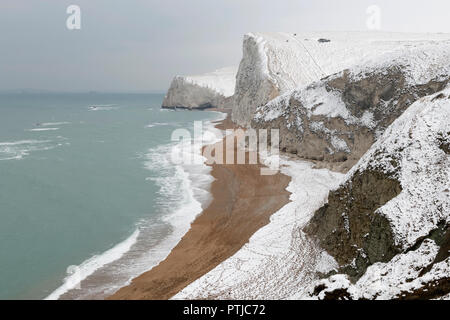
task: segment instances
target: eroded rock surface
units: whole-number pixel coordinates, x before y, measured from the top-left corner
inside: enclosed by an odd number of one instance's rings
[[[394,298],[398,299],[435,298],[449,293],[450,262],[449,253],[450,200],[450,157],[444,146],[450,142],[450,87],[441,92],[421,99],[408,108],[386,131],[347,175],[345,181],[335,190],[330,192],[327,204],[318,210],[304,230],[335,258],[339,265],[337,274],[318,283],[313,291],[313,295],[323,298]]]
[[[371,66],[358,67],[340,72],[303,88],[297,89],[275,99],[257,110],[252,122],[252,127],[280,129],[280,148],[284,151],[295,154],[305,159],[330,163],[332,168],[345,172],[349,170],[361,157],[392,122],[396,119],[412,104],[420,98],[442,90],[450,81],[450,47],[446,45],[437,45],[412,50],[394,57],[388,55]]]
[[[243,47],[243,55],[237,74],[236,88],[233,105],[232,120],[240,126],[249,127],[257,108],[266,104],[273,99],[290,91],[310,84],[331,75],[356,65],[367,65],[378,59],[382,55],[400,50],[406,51],[429,44],[440,43],[449,39],[448,35],[442,34],[420,34],[357,32],[309,32],[291,33],[274,32],[270,33],[249,33],[244,36]],[[383,95],[385,99],[390,93],[388,89]]]

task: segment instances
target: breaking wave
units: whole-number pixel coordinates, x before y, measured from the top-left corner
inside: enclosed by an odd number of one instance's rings
[[[191,223],[206,205],[209,199],[209,187],[214,178],[210,174],[211,168],[201,161],[194,164],[185,164],[175,165],[170,158],[174,152],[192,152],[191,156],[196,159],[202,158],[201,151],[204,143],[213,143],[220,139],[220,131],[215,129],[212,122],[208,122],[205,134],[210,139],[206,142],[201,137],[193,143],[192,148],[186,148],[187,141],[177,142],[158,146],[149,150],[144,157],[144,165],[149,173],[147,180],[153,181],[159,189],[156,202],[160,214],[156,217],[140,221],[134,233],[128,239],[102,254],[90,258],[74,269],[79,271],[77,277],[70,275],[64,280],[64,284],[46,298],[51,299],[67,298],[74,299],[94,299],[103,298],[112,294],[120,288],[130,283],[133,278],[151,269],[165,259],[170,252],[189,229]],[[224,119],[221,113],[219,119]],[[81,284],[81,289],[75,288]]]

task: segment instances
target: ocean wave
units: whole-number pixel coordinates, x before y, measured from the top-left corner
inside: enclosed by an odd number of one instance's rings
[[[70,122],[66,122],[65,121],[61,122],[49,122],[41,123],[38,125],[46,127],[51,126],[58,126],[70,124]]]
[[[145,127],[150,128],[158,126],[162,126],[173,125],[173,123],[169,124],[170,123],[164,123],[157,122],[149,124]]]
[[[64,283],[44,300],[56,300],[63,294],[72,289],[77,288],[81,281],[85,279],[90,275],[100,268],[118,259],[123,256],[123,254],[130,250],[131,246],[135,243],[139,235],[139,230],[135,230],[132,235],[122,242],[100,255],[95,255],[78,266],[69,266],[68,271],[72,272],[64,279]]]
[[[27,156],[31,153],[37,151],[41,151],[50,150],[62,144],[59,143],[55,144],[50,140],[18,140],[20,141],[8,142],[0,142],[0,161],[13,160],[18,160],[22,159]]]
[[[215,179],[210,175],[211,167],[205,165],[203,161],[185,165],[181,164],[176,165],[172,162],[171,155],[175,150],[186,150],[185,141],[181,141],[155,147],[149,150],[144,158],[144,166],[149,172],[147,179],[153,181],[159,189],[156,201],[159,212],[159,216],[140,221],[137,225],[138,234],[132,245],[121,247],[129,249],[114,261],[110,259],[108,264],[89,264],[98,268],[82,279],[81,290],[71,291],[69,286],[62,286],[49,296],[55,298],[67,294],[78,299],[88,299],[105,297],[110,295],[120,288],[129,284],[133,278],[151,269],[165,259],[189,229],[192,222],[203,209],[210,197],[208,186]],[[203,142],[201,138],[193,143],[193,147],[189,149],[193,158],[202,157],[201,153]],[[207,132],[219,134],[219,130],[215,129],[212,122],[207,122]],[[96,258],[104,261],[103,255],[108,255],[108,251]],[[221,138],[217,135],[217,141]],[[80,266],[86,265],[87,261]]]
[[[92,105],[94,106],[89,106],[89,111],[106,111],[115,110],[119,109],[119,107],[114,105]]]
[[[29,129],[26,131],[34,132],[49,131],[55,131],[60,129],[58,128],[32,128],[34,129]]]
[[[8,142],[0,142],[0,147],[7,146],[27,145],[30,144],[37,144],[50,142],[50,140],[18,140],[20,141]]]

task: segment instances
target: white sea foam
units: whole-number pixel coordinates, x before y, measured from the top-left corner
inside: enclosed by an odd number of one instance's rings
[[[105,111],[116,110],[120,107],[113,105],[94,105],[96,106],[91,106],[89,107],[89,111]]]
[[[281,156],[281,172],[293,178],[287,188],[291,194],[289,203],[284,206],[270,217],[270,223],[258,230],[241,249],[232,256],[176,294],[172,299],[206,299],[210,298],[227,299],[285,299],[302,290],[315,279],[316,271],[328,272],[336,266],[333,259],[308,239],[301,229],[309,220],[313,214],[326,200],[328,192],[332,187],[337,186],[344,176],[338,173],[334,173],[326,169],[314,169],[312,163],[291,160]]]
[[[86,279],[90,275],[103,266],[116,260],[123,256],[124,253],[130,250],[131,246],[136,242],[139,234],[139,230],[135,230],[131,236],[122,242],[100,255],[95,255],[78,266],[67,268],[72,272],[64,280],[63,284],[44,300],[56,300],[63,294],[69,290],[76,288],[82,280]]]
[[[48,131],[55,131],[60,129],[58,128],[50,127],[52,128],[38,128],[28,129],[27,131],[35,132]]]
[[[70,122],[66,122],[64,121],[62,122],[52,122],[40,123],[40,126],[45,126],[43,127],[52,126],[58,126],[70,124]]]
[[[166,126],[171,124],[167,123],[164,123],[157,122],[149,124],[145,127],[150,128],[158,126]]]
[[[216,140],[203,141],[200,137],[193,141],[193,148],[187,149],[183,144],[192,142],[182,141],[158,146],[149,150],[145,157],[146,158],[145,167],[149,170],[150,176],[146,179],[154,181],[159,188],[157,203],[161,213],[160,220],[140,221],[137,226],[138,233],[112,249],[98,256],[93,257],[80,265],[82,277],[75,278],[71,276],[65,279],[65,283],[47,298],[57,299],[81,283],[81,289],[74,293],[77,299],[86,299],[104,297],[112,294],[120,288],[130,283],[133,278],[149,270],[163,261],[189,229],[192,222],[202,209],[209,197],[208,187],[213,180],[210,174],[211,167],[204,164],[205,158],[200,164],[182,165],[173,165],[170,156],[174,149],[191,150],[193,157],[202,157],[201,152],[204,143],[213,143],[220,140],[221,135],[220,130],[215,129],[212,122],[207,122],[204,131],[211,138],[213,132]],[[110,281],[103,283],[96,281],[88,282],[97,275],[104,277],[105,273]],[[218,120],[225,118],[222,113],[218,113]]]
[[[18,160],[22,159],[27,156],[32,152],[50,150],[60,145],[56,144],[49,140],[18,140],[20,141],[6,142],[0,142],[0,161],[13,160]]]
[[[7,142],[0,142],[0,147],[7,146],[13,146],[31,144],[36,144],[50,142],[49,140],[19,140],[21,141]]]

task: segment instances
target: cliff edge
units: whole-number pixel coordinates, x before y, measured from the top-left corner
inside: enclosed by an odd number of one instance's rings
[[[273,33],[249,33],[244,36],[243,45],[243,55],[236,78],[236,86],[232,116],[232,120],[239,125],[249,127],[257,108],[266,104],[273,99],[291,90],[305,86],[355,65],[369,63],[381,55],[403,48],[407,49],[441,40],[448,39],[448,35],[440,34],[418,34],[363,32],[313,32],[287,33],[275,32]]]
[[[346,172],[354,165],[391,123],[401,115],[409,106],[422,97],[432,94],[444,89],[450,81],[450,42],[440,42],[427,45],[417,45],[408,49],[402,48],[380,56],[370,62],[344,70],[300,89],[295,89],[258,108],[252,120],[252,127],[280,129],[280,147],[283,151],[296,154],[306,160],[321,162],[336,170]]]

